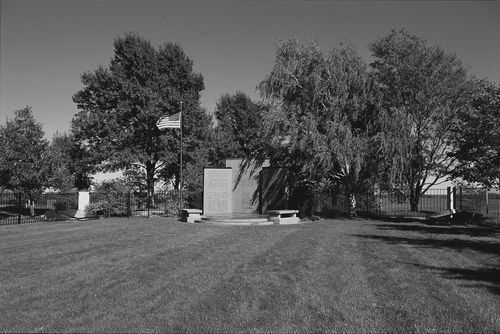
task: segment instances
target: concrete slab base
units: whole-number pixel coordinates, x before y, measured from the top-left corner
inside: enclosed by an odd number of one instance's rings
[[[299,217],[270,217],[266,215],[233,215],[231,216],[202,216],[201,219],[194,221],[197,223],[207,224],[222,225],[247,226],[259,226],[280,225],[284,225],[301,224]]]
[[[300,219],[297,217],[270,217],[269,220],[273,222],[276,225],[287,225],[298,224],[300,223]]]

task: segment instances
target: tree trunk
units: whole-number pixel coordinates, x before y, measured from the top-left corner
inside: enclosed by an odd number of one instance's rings
[[[348,212],[349,216],[354,217],[356,216],[356,201],[354,193],[352,189],[354,188],[348,183],[345,183],[346,191],[346,200],[348,204]]]
[[[412,189],[410,189],[410,210],[413,212],[418,211],[418,206],[420,198],[420,190],[418,186],[416,187],[412,187]]]

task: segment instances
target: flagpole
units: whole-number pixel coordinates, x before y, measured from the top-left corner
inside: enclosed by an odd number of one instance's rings
[[[180,113],[179,117],[180,121],[180,171],[179,188],[180,192],[179,205],[179,216],[181,216],[182,210],[182,199],[183,179],[183,121],[182,108],[183,104],[181,100],[180,105]]]

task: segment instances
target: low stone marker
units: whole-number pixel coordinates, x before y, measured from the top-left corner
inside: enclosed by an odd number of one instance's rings
[[[300,220],[296,215],[298,212],[298,210],[270,210],[266,212],[270,216],[269,219],[271,221],[276,225],[289,224],[297,224],[301,221]]]
[[[181,221],[185,222],[189,222],[193,223],[197,220],[201,220],[202,219],[201,214],[202,214],[202,210],[196,209],[182,209],[181,212]]]

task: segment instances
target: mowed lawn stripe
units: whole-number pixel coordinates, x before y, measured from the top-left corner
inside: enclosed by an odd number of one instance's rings
[[[439,291],[450,291],[445,296],[457,296],[450,308],[455,308],[463,320],[459,321],[455,327],[464,327],[461,331],[471,330],[463,324],[468,323],[478,331],[494,331],[500,327],[500,300],[498,296],[500,292],[500,242],[498,230],[479,229],[472,227],[430,227],[417,225],[416,231],[407,231],[406,236],[410,241],[399,244],[412,252],[414,259],[413,264],[420,273],[424,273],[434,279],[439,281],[440,287]],[[390,234],[394,239],[399,232],[390,230]],[[466,309],[465,316],[461,315],[462,309]],[[472,273],[472,277],[467,277],[467,273]],[[453,319],[460,319],[459,315]]]
[[[292,226],[222,226],[184,223],[162,218],[146,219],[108,219],[99,221],[54,223],[8,227],[0,233],[0,248],[2,255],[0,266],[0,331],[33,332],[277,332],[451,332],[500,332],[500,284],[496,275],[475,277],[483,271],[498,273],[497,248],[499,237],[489,232],[472,235],[453,229],[433,229],[420,224],[395,224],[363,220],[331,220]],[[450,269],[459,270],[469,268],[474,274],[451,275]]]
[[[79,331],[130,331],[143,330],[142,325],[159,305],[174,305],[160,314],[164,318],[170,317],[169,311],[177,312],[176,304],[182,304],[196,298],[202,291],[221,278],[223,274],[237,262],[243,260],[268,242],[273,243],[262,230],[257,231],[262,235],[253,236],[249,233],[251,243],[247,245],[237,233],[229,233],[223,228],[174,223],[170,225],[154,220],[149,223],[141,221],[124,229],[118,228],[113,221],[104,221],[100,227],[102,234],[98,236],[91,233],[84,235],[76,234],[72,243],[71,237],[66,236],[66,242],[54,239],[46,239],[47,253],[40,250],[23,254],[27,258],[36,259],[37,267],[44,267],[44,271],[28,270],[31,274],[23,275],[16,280],[2,279],[6,283],[2,288],[5,293],[15,297],[10,304],[10,314],[17,314],[9,324],[8,318],[3,320],[9,329],[11,325],[18,330]],[[15,263],[11,260],[11,271],[16,274]],[[85,238],[94,238],[91,243],[97,247],[88,247],[89,241]],[[44,323],[35,329],[31,324]],[[254,240],[261,240],[263,245],[255,244]]]
[[[161,231],[164,227],[157,224],[145,224],[143,220],[139,224],[127,226],[128,230],[120,230],[126,220],[120,221],[118,227],[115,221],[102,221],[102,225],[93,228],[101,233],[97,234],[85,229],[74,234],[70,232],[63,237],[50,238],[59,234],[50,230],[59,228],[63,231],[67,226],[55,224],[51,226],[47,223],[48,235],[43,246],[39,245],[38,233],[33,234],[33,250],[21,253],[19,257],[24,260],[24,273],[15,277],[19,273],[15,255],[3,257],[2,278],[2,291],[13,297],[9,302],[8,313],[16,316],[11,319],[4,316],[3,320],[7,326],[12,325],[20,330],[57,330],[68,327],[73,315],[98,313],[100,317],[110,309],[107,301],[121,308],[119,301],[123,294],[129,293],[132,286],[144,288],[144,282],[137,282],[136,272],[130,270],[134,263],[143,261],[144,257],[153,256],[168,243]],[[188,244],[194,240],[202,240],[210,236],[211,232],[201,231],[194,233],[184,229],[181,234],[176,229],[169,228],[169,233],[174,247],[178,243]],[[121,291],[114,296],[108,293],[114,285],[122,286]],[[29,245],[30,237],[28,229],[21,243]],[[86,326],[94,322],[91,314]],[[137,230],[137,227],[146,228],[147,232]],[[43,325],[36,328],[32,327],[31,323]],[[126,275],[129,270],[133,275]]]
[[[117,259],[116,254],[122,259],[132,260],[136,257],[149,256],[149,250],[154,246],[168,247],[187,246],[192,242],[201,240],[213,234],[222,233],[215,230],[203,231],[169,228],[165,233],[165,228],[158,224],[127,224],[127,220],[117,221],[105,221],[98,225],[94,225],[91,230],[85,226],[81,229],[66,228],[76,223],[45,225],[48,233],[44,236],[38,233],[31,234],[28,226],[18,226],[26,232],[17,240],[4,242],[1,248],[2,254],[2,261],[0,268],[2,273],[14,275],[18,278],[27,277],[39,274],[40,269],[64,270],[65,266],[75,265],[75,261],[88,265],[87,261],[99,265],[103,264],[113,266]],[[104,262],[94,261],[96,256],[108,261]],[[18,244],[19,250],[15,251]]]
[[[260,254],[256,254],[248,261],[237,266],[230,276],[223,280],[208,294],[197,303],[185,311],[174,327],[174,331],[192,332],[265,331],[275,331],[288,324],[289,319],[286,315],[293,313],[298,301],[295,282],[302,280],[302,276],[308,258],[318,242],[314,232],[307,234],[303,228],[296,228],[284,227],[283,230],[289,230],[293,232],[285,236],[271,247]],[[304,236],[308,236],[308,240],[304,240]]]
[[[455,265],[466,266],[475,264],[465,254],[471,256],[471,252],[467,247],[470,237],[464,238],[464,246],[458,252],[454,249],[442,247],[445,236],[433,236],[407,231],[402,238],[400,232],[389,229],[376,229],[377,225],[370,224],[367,228],[361,229],[365,234],[357,235],[361,240],[360,245],[363,250],[364,261],[371,274],[370,286],[379,300],[379,306],[386,323],[384,327],[404,332],[412,331],[463,332],[491,332],[500,327],[499,300],[482,289],[472,289],[462,286],[442,275],[428,269]]]
[[[351,225],[340,222],[327,222],[316,224],[321,240],[315,258],[312,262],[316,264],[307,271],[302,285],[304,292],[305,307],[310,311],[311,327],[314,331],[329,332],[375,332],[379,327],[380,317],[377,310],[372,307],[376,301],[368,285],[366,271],[362,263],[360,250],[357,244],[357,240],[353,238],[346,238]],[[302,332],[308,328],[302,328]]]
[[[195,261],[186,263],[184,269],[178,267],[173,274],[163,278],[165,281],[159,293],[162,297],[143,314],[143,318],[149,323],[148,330],[157,331],[171,331],[178,327],[178,322],[184,322],[185,316],[189,309],[198,304],[206,295],[210,295],[219,284],[228,280],[239,266],[246,263],[259,254],[263,253],[295,229],[288,229],[280,230],[275,227],[230,227],[224,227],[228,233],[216,238],[212,238],[208,242],[197,245],[198,250],[192,247],[186,250],[185,254],[179,254],[180,257],[190,257],[194,252],[203,255]],[[204,323],[204,332],[207,324]]]
[[[317,331],[359,331],[372,332],[376,329],[377,315],[367,306],[372,298],[366,288],[365,277],[355,248],[345,244],[350,242],[342,238],[342,226],[328,223],[301,226],[265,253],[255,257],[250,263],[240,265],[231,277],[223,282],[197,305],[186,312],[173,330],[191,332],[294,332]]]

